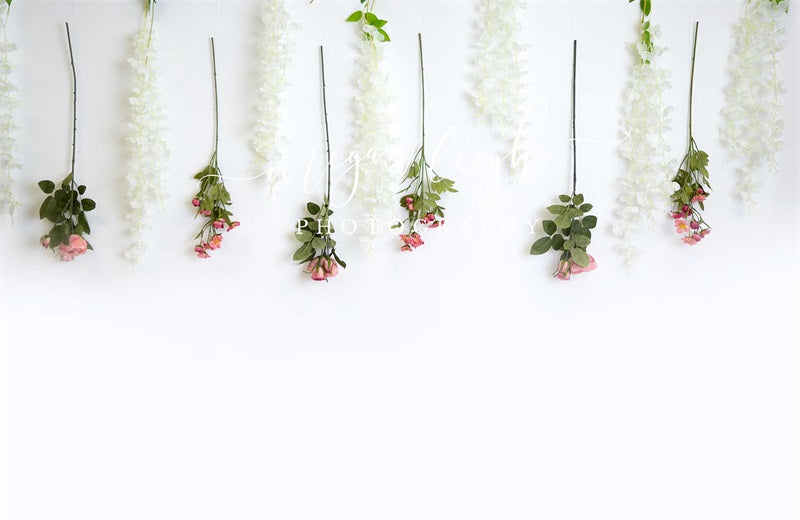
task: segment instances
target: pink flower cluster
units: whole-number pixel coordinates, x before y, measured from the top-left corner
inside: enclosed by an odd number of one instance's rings
[[[428,226],[430,228],[435,229],[439,227],[444,225],[445,221],[443,220],[437,220],[435,215],[432,213],[428,213],[425,218],[421,219],[419,222],[420,224]]]
[[[412,251],[417,248],[425,244],[420,234],[416,232],[411,233],[406,235],[400,235],[400,239],[403,245],[401,247],[401,251],[407,252]]]
[[[60,244],[58,253],[62,262],[71,262],[77,257],[87,253],[88,245],[87,241],[77,234],[73,234],[69,236],[69,245]],[[41,245],[45,248],[49,248],[51,241],[48,235],[41,238]]]
[[[409,196],[408,195],[405,199],[405,205],[408,211],[414,211],[415,207],[414,203],[415,201],[413,197]]]
[[[305,270],[305,271],[311,275],[311,279],[317,281],[321,281],[336,277],[338,274],[339,267],[337,263],[334,259],[325,256],[321,256],[313,259],[309,262]]]
[[[677,233],[683,236],[682,241],[689,245],[694,245],[698,243],[712,231],[695,217],[693,209],[689,205],[685,204],[679,210],[672,213],[675,228]],[[701,187],[697,189],[698,193],[692,199],[693,202],[700,202],[704,201],[706,197]]]
[[[595,270],[597,268],[597,264],[593,256],[589,255],[590,261],[588,267],[582,267],[576,263],[571,259],[560,261],[555,276],[562,281],[566,281],[570,280],[571,276],[588,272]]]

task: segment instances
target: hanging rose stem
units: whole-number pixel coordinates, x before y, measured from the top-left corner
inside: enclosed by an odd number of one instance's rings
[[[324,53],[323,46],[320,46],[320,58],[321,72],[322,88],[323,108],[325,131],[327,166],[327,179],[326,204],[330,204],[331,186],[331,158],[328,120],[326,94],[325,68],[324,63]]]
[[[76,156],[76,144],[77,122],[77,81],[73,50],[70,36],[69,23],[65,23],[68,41],[68,45],[70,56],[70,60],[73,79],[73,121],[72,144],[72,151],[71,168],[70,173],[74,176]]]
[[[573,47],[572,84],[572,106],[571,110],[572,128],[572,138],[573,164],[573,183],[572,196],[576,196],[577,178],[577,161],[576,138],[576,99],[577,55],[577,40],[574,40]]]

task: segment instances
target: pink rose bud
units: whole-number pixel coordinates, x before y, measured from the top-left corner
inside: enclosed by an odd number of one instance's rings
[[[50,237],[45,235],[41,238],[40,242],[43,248],[48,248],[50,244]]]
[[[697,221],[692,221],[690,225],[691,228],[695,230],[700,228],[700,223]]]
[[[227,230],[230,231],[240,226],[240,222],[238,221],[234,221],[230,223]]]
[[[317,281],[322,281],[326,279],[326,273],[324,269],[320,266],[318,266],[312,271],[311,275],[311,279]]]
[[[224,227],[224,223],[225,222],[217,220],[219,221],[212,222],[214,223],[212,224],[215,229],[220,229]]]
[[[327,271],[328,277],[336,277],[338,274],[338,265],[334,260],[330,260],[329,265],[328,263]]]
[[[202,212],[201,210],[201,215],[207,217],[211,215],[211,211],[209,210],[203,210]]]
[[[199,207],[201,203],[200,202],[197,198],[194,198],[192,201],[192,205],[195,207]]]

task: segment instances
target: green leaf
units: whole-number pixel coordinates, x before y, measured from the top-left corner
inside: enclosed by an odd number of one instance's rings
[[[55,188],[55,183],[49,180],[44,180],[39,182],[38,181],[38,185],[41,190],[46,194],[51,194]]]
[[[363,12],[359,10],[352,13],[346,20],[348,22],[356,22],[361,20],[363,16]]]
[[[534,242],[531,248],[530,253],[532,255],[540,255],[545,253],[550,250],[552,243],[552,237],[544,237]]]
[[[589,229],[593,229],[596,227],[597,223],[597,217],[595,216],[590,215],[585,217],[584,217],[582,222],[583,226]]]
[[[91,211],[95,209],[96,205],[95,201],[89,198],[84,198],[82,201],[81,205],[83,210],[89,212],[87,211]]]
[[[78,223],[78,225],[82,227],[84,233],[89,234],[91,233],[91,229],[89,225],[84,212],[80,212],[77,219]]]
[[[575,244],[580,247],[585,248],[589,246],[591,242],[591,238],[581,235],[575,235],[574,238]]]
[[[551,214],[558,215],[564,214],[566,212],[567,208],[566,206],[558,205],[552,205],[548,207],[547,206],[547,211],[551,213]]]
[[[82,195],[84,194],[86,190],[86,186],[84,185],[79,185],[78,188],[78,192],[81,196]]]
[[[566,229],[570,227],[571,222],[571,218],[566,215],[560,215],[554,219],[555,224],[557,225],[559,229]]]
[[[566,203],[570,202],[571,198],[569,195],[559,195],[559,197],[558,197],[561,202]]]
[[[334,258],[341,267],[346,268],[347,264],[339,257],[334,249],[333,251],[332,249],[332,254]]]
[[[304,244],[295,252],[293,256],[293,260],[298,262],[303,261],[313,254],[314,251],[309,241],[309,243]]]
[[[558,251],[562,250],[565,241],[562,235],[558,234],[557,234],[552,237],[553,242],[552,245],[552,249]]]
[[[39,213],[40,219],[45,219],[56,202],[53,196],[47,196],[40,207]]]
[[[585,204],[580,205],[580,210],[584,213],[590,212],[593,207],[593,205],[587,203]]]
[[[573,199],[573,203],[577,206],[578,206],[584,203],[584,195],[582,194],[577,194]]]
[[[546,220],[542,222],[542,226],[546,234],[551,235],[552,235],[558,230],[557,226],[554,221],[548,220]]]
[[[590,263],[590,258],[584,250],[580,249],[575,249],[571,252],[572,258],[580,267],[587,267]]]
[[[307,203],[307,211],[312,215],[317,215],[320,211],[320,206],[312,202],[308,202],[310,203]]]
[[[572,251],[575,247],[575,243],[571,238],[570,240],[566,240],[563,245],[563,249],[567,251]]]
[[[364,15],[365,20],[367,24],[372,25],[374,26],[377,21],[378,23],[378,19],[377,16],[370,12],[366,12]]]
[[[311,243],[313,249],[320,250],[326,247],[326,242],[323,238],[319,237],[314,237]]]
[[[306,243],[311,242],[314,237],[313,233],[307,230],[302,230],[300,231],[295,233],[295,238],[301,242]]]

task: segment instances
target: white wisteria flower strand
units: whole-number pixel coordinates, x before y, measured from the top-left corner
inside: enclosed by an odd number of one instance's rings
[[[255,154],[254,169],[257,175],[265,177],[271,195],[277,186],[285,177],[285,171],[280,164],[282,144],[286,141],[281,132],[281,124],[283,117],[282,103],[285,90],[288,85],[287,73],[292,45],[290,33],[296,26],[287,13],[284,0],[266,0],[260,14],[261,30],[257,45],[258,66],[257,117],[252,145]]]
[[[13,218],[14,211],[19,205],[14,196],[14,171],[22,168],[15,156],[17,127],[14,115],[15,109],[19,104],[16,96],[17,88],[12,80],[11,75],[14,68],[11,57],[17,46],[9,41],[7,35],[7,26],[11,5],[9,1],[3,22],[3,34],[0,43],[0,213],[7,214]]]
[[[520,13],[524,6],[519,0],[481,0],[478,5],[479,22],[476,35],[475,46],[477,53],[475,61],[473,101],[475,105],[479,121],[488,126],[509,145],[506,156],[513,177],[521,178],[527,163],[525,148],[527,125],[526,116],[527,112],[528,78],[526,53],[529,47],[523,42],[523,27]]]
[[[734,47],[729,61],[731,80],[726,92],[726,104],[722,110],[723,122],[721,129],[721,138],[736,166],[738,178],[736,191],[751,210],[756,206],[754,196],[761,184],[758,175],[762,170],[777,171],[777,156],[783,141],[782,95],[784,88],[780,75],[779,55],[783,49],[785,28],[781,20],[784,10],[784,0],[748,0],[734,29]]]
[[[375,238],[384,233],[394,203],[397,180],[394,176],[392,121],[392,110],[393,98],[388,87],[389,79],[384,67],[384,48],[386,44],[382,34],[376,32],[373,37],[366,37],[367,29],[375,27],[365,23],[360,30],[357,85],[357,90],[354,97],[355,127],[350,159],[354,161],[354,193],[362,209],[360,226],[362,231],[360,237],[370,253]]]
[[[643,37],[633,46],[636,62],[631,71],[631,79],[625,91],[621,128],[624,138],[619,147],[619,153],[626,163],[625,171],[619,182],[618,206],[615,212],[615,221],[612,226],[613,231],[619,239],[618,249],[628,267],[632,266],[641,255],[641,249],[634,243],[638,234],[654,227],[657,217],[663,216],[669,209],[670,203],[672,167],[670,158],[671,152],[666,136],[671,128],[671,108],[665,105],[664,97],[670,86],[669,73],[656,62],[665,50],[654,42],[661,35],[658,26],[651,26],[649,21],[643,15],[641,28]]]
[[[147,249],[146,232],[150,228],[149,219],[156,205],[163,207],[166,196],[164,176],[166,172],[169,153],[166,138],[166,119],[163,108],[163,100],[158,87],[160,72],[157,62],[156,39],[153,31],[154,17],[153,5],[149,5],[134,42],[133,56],[128,60],[132,68],[132,86],[129,100],[130,112],[127,141],[130,147],[130,158],[127,176],[129,212],[125,216],[132,241],[124,256],[133,261],[139,261]]]

